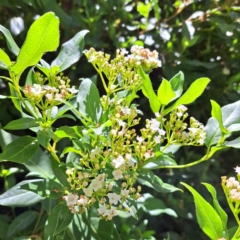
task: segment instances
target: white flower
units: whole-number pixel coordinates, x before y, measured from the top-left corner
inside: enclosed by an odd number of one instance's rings
[[[116,170],[112,172],[113,175],[115,180],[119,180],[119,179],[123,178],[122,171],[120,170]]]
[[[118,203],[119,200],[120,202],[121,196],[115,193],[108,193],[109,203],[112,204],[117,205]]]
[[[121,112],[125,115],[130,115],[131,113],[131,109],[127,107],[121,107]]]
[[[236,166],[238,167],[234,168],[235,172],[238,174],[240,174],[240,167]]]
[[[117,130],[113,129],[112,128],[111,133],[114,137],[115,136],[117,135]]]
[[[160,135],[164,136],[166,132],[162,129],[161,129],[159,130],[158,131],[159,135]]]
[[[93,190],[90,185],[88,188],[83,188],[83,191],[87,196],[91,197],[93,192]]]
[[[117,120],[120,126],[124,128],[126,126],[126,122],[125,122],[121,120]]]
[[[71,87],[73,88],[67,88],[67,89],[71,94],[75,94],[78,93],[79,90],[75,89],[75,86]]]
[[[151,157],[151,154],[148,152],[147,151],[144,155],[145,158],[147,159]]]
[[[150,129],[155,132],[156,131],[158,131],[160,126],[160,122],[155,119],[150,119],[152,120],[149,120],[150,125]]]
[[[103,183],[105,176],[105,174],[100,174],[96,177],[96,181],[97,180],[102,183]]]
[[[142,143],[144,140],[142,137],[138,136],[137,135],[136,140],[140,143]]]
[[[97,147],[96,148],[91,150],[90,157],[91,159],[95,158],[95,156],[101,152],[101,149]]]
[[[127,164],[132,167],[134,166],[134,161],[132,159],[128,159]]]
[[[118,168],[122,166],[122,164],[123,166],[125,162],[123,157],[121,155],[116,158],[112,160],[112,165],[116,168]]]
[[[48,100],[52,100],[53,99],[53,95],[50,93],[46,94],[45,96]]]
[[[81,195],[79,199],[78,201],[77,199],[77,204],[80,205],[86,206],[88,202],[88,198],[85,196]]]
[[[131,154],[127,153],[125,156],[126,159],[129,160],[133,157],[132,156]]]
[[[115,207],[111,207],[111,208],[108,212],[108,220],[111,220],[112,218],[112,217],[116,216],[117,212],[116,208]]]
[[[102,188],[102,182],[98,181],[100,180],[95,179],[91,182],[90,187],[95,191],[97,191]]]
[[[160,136],[156,136],[155,135],[154,140],[156,143],[160,143],[161,139],[161,137]]]
[[[125,48],[121,48],[120,50],[120,54],[124,55],[127,54],[128,54],[128,52]]]
[[[126,197],[130,196],[129,195],[129,190],[125,189],[123,189],[122,191],[121,189],[121,194]]]
[[[75,205],[78,199],[78,195],[70,193],[69,193],[65,199],[65,200],[67,204],[67,206],[70,206]]]
[[[100,208],[97,209],[98,213],[103,216],[108,214],[108,210],[105,205],[101,205]]]
[[[33,86],[31,88],[31,92],[34,94],[38,95],[42,93],[42,89],[41,85],[37,84],[33,84]]]

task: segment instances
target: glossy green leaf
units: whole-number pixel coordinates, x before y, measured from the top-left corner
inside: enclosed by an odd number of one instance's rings
[[[140,205],[146,213],[152,216],[156,216],[164,213],[174,217],[177,217],[177,215],[175,211],[171,209],[166,207],[163,201],[154,197],[150,194],[146,193],[148,194],[143,194],[141,198],[138,201],[138,206]]]
[[[35,119],[31,118],[20,118],[22,119],[14,120],[12,121],[5,126],[4,129],[11,130],[30,129],[29,128],[38,126],[38,124],[37,124]]]
[[[190,186],[185,183],[180,183],[183,185],[191,192],[194,198],[195,203],[196,207],[196,213],[198,222],[200,227],[204,232],[207,235],[213,240],[222,238],[223,234],[223,227],[221,219],[216,211],[199,193]]]
[[[220,217],[221,218],[223,227],[226,234],[227,234],[227,226],[228,216],[221,206],[220,205],[217,198],[217,194],[215,188],[211,185],[207,183],[202,183],[208,190],[212,196],[213,200],[213,205],[215,209]]]
[[[170,82],[172,89],[175,93],[176,95],[173,100],[179,97],[180,96],[181,96],[183,90],[184,76],[183,72],[181,70],[180,72],[175,75],[175,76],[171,78],[169,82]]]
[[[42,199],[41,203],[43,207],[47,212],[49,214],[51,213],[54,208],[58,203],[58,199],[53,199],[47,198],[43,200]]]
[[[240,113],[240,101],[239,101],[226,105],[221,108],[223,125],[229,131],[227,132],[232,132],[239,131],[240,129],[240,117],[239,119]],[[210,146],[218,142],[221,136],[221,132],[218,121],[215,120],[215,118],[210,118],[207,123],[204,130],[207,132],[205,142],[206,146]]]
[[[218,120],[219,126],[220,128],[223,133],[226,133],[227,131],[224,126],[223,124],[222,115],[221,108],[218,103],[212,100],[209,101],[211,101],[212,109],[211,113],[212,117],[213,117]]]
[[[47,149],[48,148],[48,144],[51,138],[53,133],[51,131],[45,130],[41,130],[37,132],[37,139],[40,145]]]
[[[19,215],[13,220],[8,229],[7,236],[9,238],[13,237],[14,236],[24,230],[37,220],[38,215],[39,214],[35,211],[29,210],[31,211],[27,211]]]
[[[84,36],[90,31],[86,30],[85,30],[78,32],[73,38],[66,42],[62,45],[61,50],[59,54],[55,60],[51,63],[51,66],[59,66],[59,72],[61,72],[63,71],[75,63],[79,60],[82,54],[83,49],[84,45]]]
[[[54,236],[61,232],[66,228],[67,228],[69,224],[70,224],[73,218],[73,214],[66,205],[64,201],[57,205],[56,206],[52,211],[45,226],[44,233],[45,239],[47,239],[47,237],[51,235]]]
[[[100,98],[98,90],[94,83],[89,79],[84,79],[81,84],[79,90],[77,97],[77,101],[79,109],[79,112],[83,115],[91,119],[96,123],[98,123],[101,117],[102,113],[102,108],[100,100]]]
[[[34,182],[36,180],[26,180],[19,183],[5,192],[1,195],[0,196],[0,205],[6,206],[17,207],[29,207],[29,206],[37,203],[44,199],[44,198],[33,192],[22,189],[21,190],[21,185],[23,185],[30,182]]]
[[[184,94],[171,106],[167,109],[165,110],[165,114],[169,113],[171,111],[181,105],[189,104],[195,101],[203,92],[210,81],[210,79],[206,78],[199,78],[193,82]]]
[[[20,50],[16,43],[15,42],[9,30],[4,27],[1,24],[0,27],[0,31],[2,32],[6,39],[8,48],[16,57],[18,55]]]
[[[29,84],[32,85],[37,83],[36,78],[35,80],[35,76],[34,67],[32,67],[28,72],[26,80],[25,85]]]
[[[227,147],[232,147],[233,148],[240,149],[240,137],[237,138],[231,141],[227,141],[223,143],[225,144],[222,144]]]
[[[59,44],[59,20],[53,12],[48,12],[42,16],[37,19],[31,26],[29,30],[25,41],[20,51],[15,64],[10,68],[16,75],[20,75],[27,67],[35,65],[38,63],[44,53],[56,50]]]
[[[2,129],[0,129],[0,145],[3,151],[5,147],[13,141],[17,139],[18,137],[15,135],[11,134],[7,132]]]
[[[65,190],[61,184],[52,179],[39,179],[38,181],[32,182],[26,184],[21,186],[21,189],[23,189],[34,192],[41,196],[42,197],[46,197],[54,199],[57,199],[63,196]]]
[[[34,155],[38,148],[38,145],[36,139],[32,137],[28,136],[24,136],[15,140],[9,144],[5,147],[3,153],[0,154],[0,160],[4,160],[11,161],[19,163],[25,163]]]
[[[77,134],[76,130],[77,129],[73,127],[63,126],[59,128],[54,132],[54,134],[55,136],[60,139],[65,138],[75,139],[79,139],[80,136]]]
[[[162,105],[166,105],[176,96],[175,92],[172,89],[170,82],[163,78],[162,82],[159,87],[158,92],[158,98]]]
[[[142,91],[145,96],[149,99],[150,106],[152,110],[154,113],[159,112],[161,104],[160,103],[156,94],[153,89],[151,81],[149,77],[143,70],[141,67],[139,67],[138,72],[138,73],[142,79]]]
[[[143,167],[145,169],[149,169],[149,170],[153,169],[157,169],[163,166],[173,166],[177,165],[174,159],[172,159],[169,155],[165,154],[164,154],[157,156],[155,159],[148,161],[147,162]]]
[[[8,69],[8,68],[12,63],[8,55],[0,48],[0,68],[7,69]]]
[[[147,186],[154,189],[155,191],[167,193],[168,192],[182,191],[181,189],[177,188],[172,185],[165,183],[157,176],[152,172],[150,171],[141,171],[140,173],[139,171],[138,179],[137,179],[140,184]]]
[[[50,159],[49,155],[40,148],[38,148],[38,149],[34,155],[25,163],[24,164],[31,173],[39,177],[44,178],[52,178],[54,175],[54,173],[51,160]]]

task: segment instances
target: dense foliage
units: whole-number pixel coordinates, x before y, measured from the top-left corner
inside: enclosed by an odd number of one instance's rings
[[[61,25],[61,37],[60,42],[64,43],[81,30],[88,28],[89,32],[85,38],[85,49],[93,48],[114,55],[116,49],[124,47],[128,50],[135,44],[147,47],[158,52],[162,63],[162,68],[154,69],[150,74],[154,90],[157,90],[163,78],[170,79],[181,70],[185,76],[185,90],[196,78],[207,77],[211,79],[206,92],[193,104],[189,106],[189,113],[205,125],[211,113],[211,104],[209,100],[212,99],[222,106],[239,100],[239,79],[240,75],[238,70],[239,60],[239,11],[240,7],[238,1],[199,1],[138,1],[90,0],[86,1],[72,0],[59,1],[51,0],[48,4],[45,0],[20,1],[2,0],[0,4],[1,10],[1,25],[10,29],[18,46],[22,45],[29,27],[37,16],[52,10],[60,19]],[[196,221],[192,197],[186,193],[161,193],[150,190],[154,200],[149,202],[148,209],[143,207],[139,214],[139,218],[117,219],[115,224],[119,227],[121,235],[128,234],[134,239],[146,239],[152,235],[161,240],[169,235],[172,239],[206,239],[205,235],[201,233]],[[238,151],[232,149],[217,153],[208,161],[187,169],[156,170],[154,174],[159,174],[164,182],[180,187],[179,181],[187,182],[208,198],[208,194],[200,185],[200,181],[209,182],[216,187],[220,201],[224,207],[224,196],[220,186],[220,177],[224,175],[231,175],[233,169],[238,163]],[[1,217],[0,237],[5,236],[7,227],[13,219],[27,211],[31,211],[29,223],[36,221],[36,211],[41,212],[43,222],[46,218],[40,204],[24,208],[0,207]],[[1,162],[1,182],[4,183],[1,194],[25,178],[27,171],[21,164],[16,168],[16,164]],[[96,77],[96,72],[83,55],[80,61],[64,72],[69,77],[73,85],[78,85],[79,77],[89,77],[98,83],[102,94],[104,90],[101,86],[100,79]],[[199,159],[204,153],[204,149],[187,147],[176,152],[176,163],[185,164]],[[10,99],[0,99],[1,110],[0,121],[3,126],[20,116]],[[141,96],[135,101],[148,119],[154,116],[149,109],[148,99]],[[9,95],[9,89],[5,81],[1,78],[0,87],[1,95]],[[5,37],[0,35],[0,46],[13,58],[13,54],[6,48]],[[29,225],[12,233],[13,238],[33,228]],[[59,54],[57,52],[43,56],[47,62],[51,62]],[[71,119],[56,122],[55,127],[74,123]],[[16,135],[32,134],[26,130],[20,130]],[[157,203],[164,210],[156,212],[154,207]],[[20,84],[24,85],[27,74],[27,70],[24,74]],[[142,192],[149,192],[149,189],[144,187]],[[230,214],[230,227],[233,220]],[[1,71],[1,76],[6,74]],[[61,144],[65,146],[65,141]],[[39,223],[40,228],[43,223]]]

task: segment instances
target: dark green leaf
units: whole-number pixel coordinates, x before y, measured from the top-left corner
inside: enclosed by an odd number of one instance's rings
[[[37,139],[40,145],[41,145],[46,149],[48,148],[48,144],[51,138],[53,133],[51,131],[45,130],[41,130],[37,132]]]
[[[29,160],[25,163],[24,164],[28,169],[31,173],[38,175],[39,177],[46,178],[50,178],[55,175],[54,174],[51,160],[50,159],[49,155],[48,155],[39,148],[38,149],[34,155],[32,156],[30,160]]]
[[[77,97],[77,101],[79,108],[79,112],[83,115],[87,117],[93,119],[91,120],[97,123],[98,123],[101,117],[102,113],[102,107],[101,105],[99,93],[97,88],[93,82],[89,79],[84,79],[81,84],[79,90]]]
[[[158,176],[154,175],[154,173],[150,171],[140,171],[138,177],[138,182],[143,185],[147,186],[154,189],[155,190],[159,192],[173,192],[181,190],[181,189],[174,187],[174,186],[163,182]]]
[[[8,233],[7,234],[8,238],[9,238],[15,235],[24,230],[28,227],[34,222],[37,220],[38,214],[36,211],[30,211],[32,210],[28,211],[27,211],[19,215],[13,220],[8,229]]]
[[[57,234],[61,232],[66,228],[68,227],[68,226],[71,222],[73,218],[73,214],[71,213],[69,209],[64,202],[59,203],[61,204],[56,205],[56,206],[52,211],[45,226],[44,233],[45,238],[47,239],[47,237],[51,235],[55,236]]]
[[[79,60],[82,54],[83,49],[84,45],[84,36],[90,31],[86,30],[84,30],[79,32],[73,37],[73,38],[66,42],[62,45],[61,50],[59,54],[56,59],[52,62],[51,66],[58,66],[60,67],[59,72],[61,72],[63,71],[75,63]]]
[[[14,130],[27,129],[38,126],[38,124],[37,124],[35,119],[31,118],[20,118],[22,119],[14,120],[12,121],[5,126],[4,129],[10,130]]]
[[[0,154],[0,160],[4,160],[16,162],[21,163],[25,163],[34,155],[38,148],[38,145],[36,139],[32,137],[28,136],[24,136],[17,139],[12,142],[5,147],[3,153]]]

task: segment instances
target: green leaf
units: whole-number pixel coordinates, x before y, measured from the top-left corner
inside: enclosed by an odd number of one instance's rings
[[[3,151],[4,149],[7,145],[13,141],[18,138],[18,137],[5,131],[1,129],[0,130],[0,145]]]
[[[163,78],[162,82],[159,87],[158,92],[158,98],[162,105],[167,105],[176,95],[174,91],[172,89],[170,82]]]
[[[35,80],[35,76],[34,67],[32,67],[29,71],[27,75],[27,76],[26,80],[25,85],[29,84],[32,85],[37,83],[36,78]]]
[[[166,207],[163,201],[154,197],[150,194],[146,193],[148,194],[143,194],[141,198],[138,201],[138,206],[141,205],[141,206],[146,213],[151,215],[152,216],[156,216],[164,213],[174,217],[177,217],[177,215],[175,211],[171,209]]]
[[[57,199],[63,196],[65,190],[61,184],[52,179],[38,179],[40,180],[31,183],[31,182],[21,186],[21,189],[23,189],[34,192],[41,196],[42,197],[46,197],[54,199]]]
[[[16,109],[20,112],[22,112],[21,101],[20,103],[19,98],[15,90],[14,86],[10,83],[9,82],[9,87],[12,98],[11,99]]]
[[[218,120],[219,126],[220,128],[223,133],[227,133],[227,131],[224,126],[223,124],[222,115],[221,108],[218,103],[212,100],[209,101],[211,101],[212,109],[211,113],[212,117],[213,117]]]
[[[227,147],[232,147],[238,149],[240,149],[240,137],[237,138],[231,141],[227,141],[223,143],[225,144],[222,144]]]
[[[165,114],[169,113],[171,111],[176,108],[180,105],[189,104],[195,101],[203,92],[207,85],[210,81],[210,79],[206,78],[199,78],[193,82],[184,94],[171,106],[167,109],[165,110]]]
[[[207,183],[202,183],[208,190],[212,196],[213,200],[213,205],[215,209],[220,217],[221,218],[223,227],[226,234],[227,234],[227,226],[228,216],[224,210],[223,210],[218,201],[216,192],[215,188],[211,185]]]
[[[24,164],[31,173],[43,178],[52,178],[54,175],[52,164],[51,160],[50,162],[50,157],[46,153],[41,150],[41,148],[38,148],[38,149],[34,155],[32,156],[30,160],[29,160],[25,163]]]
[[[142,67],[139,67],[138,72],[138,73],[142,79],[142,91],[145,97],[146,96],[149,100],[151,109],[153,112],[154,113],[159,112],[161,104],[160,103],[156,94],[153,89],[151,81],[148,75],[143,71]]]
[[[173,100],[179,97],[180,96],[181,96],[183,90],[184,76],[183,72],[180,71],[180,72],[175,75],[175,76],[171,78],[169,82],[170,82],[172,89],[175,93],[176,95],[174,99],[171,100]]]
[[[20,51],[15,64],[10,68],[16,75],[20,75],[27,67],[35,65],[38,63],[44,53],[47,52],[56,50],[59,44],[59,20],[53,12],[48,12],[42,16],[37,19],[31,26],[29,30],[25,41]]]
[[[51,131],[47,130],[41,130],[37,132],[37,139],[40,145],[42,146],[46,149],[48,148],[48,144],[51,138],[53,133]]]
[[[232,132],[239,131],[240,129],[240,117],[239,119],[240,113],[240,101],[236,101],[236,102],[226,105],[225,106],[221,108],[223,126],[229,131],[227,132]],[[205,142],[206,146],[210,146],[218,142],[221,136],[221,132],[218,121],[215,120],[215,118],[210,118],[207,123],[204,130],[207,132]]]
[[[75,63],[79,60],[82,54],[83,49],[84,45],[84,36],[90,31],[86,30],[84,30],[79,32],[73,37],[73,38],[66,42],[62,45],[61,50],[59,54],[55,60],[51,63],[51,66],[58,66],[60,67],[59,72],[61,72],[63,71]]]
[[[8,229],[7,236],[9,238],[14,236],[20,232],[24,230],[37,220],[38,215],[39,214],[35,211],[29,210],[31,211],[27,211],[19,215],[13,220]]]
[[[7,69],[8,69],[8,68],[12,63],[8,55],[0,48],[0,68]]]
[[[139,171],[138,179],[137,179],[140,184],[147,186],[154,189],[155,191],[167,193],[168,192],[182,191],[181,189],[174,187],[175,186],[163,182],[158,176],[154,175],[154,173],[150,171],[141,171],[140,173]]]
[[[0,239],[5,240],[3,239],[7,239],[7,232],[9,227],[9,223],[6,221],[2,221],[4,220],[0,219],[0,227],[1,225],[0,230],[0,237],[1,235]]]
[[[95,123],[98,123],[101,117],[103,111],[101,105],[99,93],[97,88],[93,82],[89,79],[84,79],[81,84],[79,90],[77,97],[77,101],[80,113],[85,116],[92,119]]]
[[[0,160],[4,160],[11,161],[19,163],[25,163],[34,155],[38,148],[38,145],[36,139],[32,137],[28,136],[24,136],[15,140],[9,144],[5,147],[3,153],[0,154]]]
[[[30,129],[29,128],[38,126],[38,124],[37,124],[35,119],[31,118],[20,118],[22,119],[14,120],[12,121],[5,126],[4,129],[11,130]]]
[[[22,189],[21,190],[21,185],[23,185],[27,183],[37,181],[35,180],[26,180],[19,183],[1,195],[0,196],[0,205],[6,206],[17,207],[29,207],[29,206],[39,202],[44,199],[44,198],[33,192]]]
[[[63,127],[57,128],[59,129],[55,131],[54,134],[57,138],[61,139],[63,138],[78,139],[81,137],[77,134],[76,129],[75,127],[61,126]]]
[[[149,170],[153,169],[157,169],[163,166],[173,166],[177,165],[174,159],[173,159],[167,154],[162,154],[158,156],[154,159],[152,160],[148,160],[150,161],[146,163],[143,167],[143,169],[149,169]]]
[[[196,213],[198,222],[200,227],[203,231],[206,234],[212,239],[218,239],[222,238],[223,233],[223,229],[222,222],[218,214],[212,206],[195,190],[190,186],[185,183],[180,183],[183,185],[191,192],[194,198],[195,203],[196,207]]]
[[[7,45],[9,50],[16,56],[18,55],[20,50],[16,43],[15,42],[9,30],[4,27],[1,24],[0,26],[0,30],[3,34],[5,37],[7,41]]]
[[[67,206],[66,207],[65,201],[57,205],[56,205],[48,218],[47,224],[45,225],[44,234],[44,239],[48,239],[46,238],[51,235],[54,236],[61,232],[66,228],[68,227],[68,226],[71,222],[73,218],[73,214],[72,214]]]

